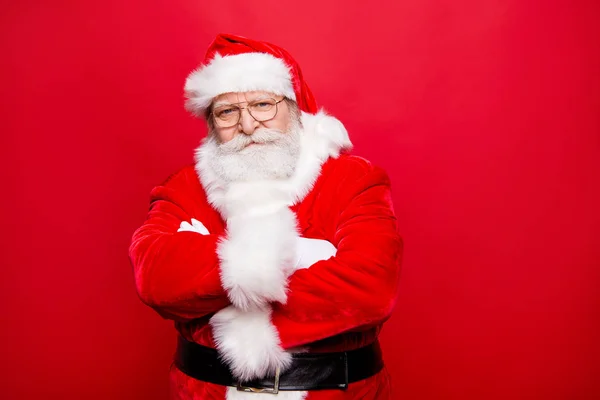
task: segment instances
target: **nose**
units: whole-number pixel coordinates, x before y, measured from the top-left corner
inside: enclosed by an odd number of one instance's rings
[[[241,132],[247,135],[252,135],[256,129],[259,125],[259,122],[257,121],[251,116],[246,108],[242,108],[240,112],[239,128]]]

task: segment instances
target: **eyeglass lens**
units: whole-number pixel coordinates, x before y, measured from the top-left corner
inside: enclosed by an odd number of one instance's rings
[[[262,99],[249,103],[246,107],[249,113],[256,121],[262,122],[275,118],[277,111],[277,101],[273,99]],[[236,125],[240,120],[242,108],[236,105],[224,105],[214,109],[212,113],[214,117],[216,124],[221,127],[230,127]]]

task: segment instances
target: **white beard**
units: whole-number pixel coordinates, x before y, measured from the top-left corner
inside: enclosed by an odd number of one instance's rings
[[[227,182],[243,182],[263,180],[282,180],[291,177],[295,170],[300,153],[300,139],[301,125],[297,119],[293,119],[286,134],[278,130],[261,128],[250,135],[239,133],[231,140],[222,144],[218,144],[214,133],[210,132],[207,141],[214,141],[215,150],[209,155],[208,163],[216,175],[221,179]]]

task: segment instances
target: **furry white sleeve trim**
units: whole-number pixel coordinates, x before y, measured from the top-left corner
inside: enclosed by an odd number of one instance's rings
[[[289,195],[265,186],[232,184],[226,195],[225,207],[227,216],[227,236],[218,244],[217,251],[220,260],[221,280],[232,304],[242,310],[250,310],[264,308],[271,302],[285,303],[287,299],[287,279],[295,267],[296,254],[297,223],[295,214],[288,207]]]
[[[210,320],[217,349],[221,357],[230,367],[234,376],[242,382],[274,374],[278,367],[283,371],[291,364],[291,354],[283,350],[277,330],[271,323],[271,308],[266,308],[262,310],[242,311],[231,306],[218,311]]]

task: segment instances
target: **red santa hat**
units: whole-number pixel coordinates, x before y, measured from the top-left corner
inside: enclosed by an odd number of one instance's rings
[[[215,97],[224,93],[253,91],[257,90],[269,92],[286,97],[297,102],[300,110],[310,114],[315,114],[317,110],[316,102],[311,91],[304,80],[299,65],[285,49],[269,43],[257,41],[238,36],[226,34],[219,34],[207,50],[204,63],[189,75],[185,83],[186,109],[196,115],[201,115],[208,108]]]

